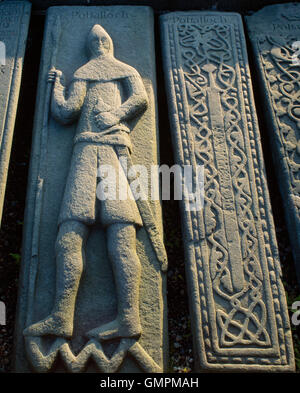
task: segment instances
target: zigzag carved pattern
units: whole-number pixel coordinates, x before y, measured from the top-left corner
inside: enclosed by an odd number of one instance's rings
[[[162,370],[135,339],[122,338],[113,356],[109,359],[105,354],[101,343],[93,339],[89,341],[79,353],[75,355],[70,347],[69,343],[64,338],[57,338],[53,343],[48,351],[41,350],[43,337],[25,337],[25,342],[27,355],[30,362],[35,371],[44,373],[50,371],[58,358],[62,361],[67,371],[74,373],[84,372],[89,361],[92,360],[98,368],[99,372],[106,373],[114,373],[118,371],[124,360],[129,355],[134,359],[144,372],[153,373],[162,372]]]

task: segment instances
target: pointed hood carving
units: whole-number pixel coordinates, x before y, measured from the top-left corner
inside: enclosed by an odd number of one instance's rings
[[[78,79],[90,81],[107,81],[119,79],[131,76],[137,75],[137,71],[132,67],[116,59],[114,55],[113,41],[109,35],[101,25],[94,25],[90,31],[87,38],[87,46],[92,59],[76,71],[74,75],[74,79]],[[97,49],[95,46],[95,40],[100,45],[101,41],[105,49],[105,53],[99,54]]]

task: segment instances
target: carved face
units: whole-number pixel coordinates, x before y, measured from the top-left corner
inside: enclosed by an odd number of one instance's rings
[[[105,55],[109,53],[112,53],[113,49],[113,46],[112,41],[110,37],[104,29],[99,25],[95,25],[91,30],[88,37],[88,47],[90,51],[91,55],[97,57]]]

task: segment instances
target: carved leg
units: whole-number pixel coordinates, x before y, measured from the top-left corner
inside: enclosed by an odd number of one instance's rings
[[[80,280],[83,269],[83,247],[88,235],[88,227],[83,223],[75,221],[68,221],[61,224],[57,238],[56,243],[56,294],[54,306],[51,314],[47,317],[39,322],[32,325],[23,331],[25,336],[34,336],[53,335],[61,337],[72,337],[73,331],[73,323],[76,299]]]
[[[141,333],[141,327],[139,315],[139,289],[141,269],[141,265],[136,252],[136,231],[133,224],[113,224],[108,227],[107,234],[108,254],[112,264],[116,286],[118,303],[118,317],[111,322],[90,331],[86,334],[90,338],[94,337],[101,340],[107,340],[115,338],[126,338],[139,337]]]

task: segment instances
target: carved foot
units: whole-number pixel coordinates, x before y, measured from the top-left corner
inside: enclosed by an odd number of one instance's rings
[[[141,334],[142,329],[140,324],[131,325],[127,325],[123,324],[117,319],[113,320],[113,321],[99,327],[91,330],[87,332],[86,337],[91,338],[95,338],[101,341],[111,340],[117,338],[139,338]]]
[[[39,322],[32,325],[27,328],[23,331],[24,336],[38,336],[53,335],[66,338],[71,338],[73,333],[73,328],[72,324],[67,324],[62,316],[58,314],[52,314],[47,317]]]

